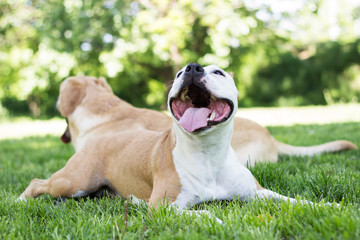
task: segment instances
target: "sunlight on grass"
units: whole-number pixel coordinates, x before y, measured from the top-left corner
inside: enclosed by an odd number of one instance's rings
[[[15,120],[11,122],[4,122],[0,124],[0,139],[21,138],[28,136],[35,136],[54,135],[61,136],[63,132],[64,132],[66,128],[66,124],[65,119],[56,118],[48,120],[34,120],[23,118],[20,120]]]
[[[329,123],[352,122],[360,122],[360,104],[348,104],[344,105],[340,104],[325,106],[316,106],[294,107],[261,108],[238,109],[237,116],[250,119],[264,126],[290,126],[296,124],[325,124]]]

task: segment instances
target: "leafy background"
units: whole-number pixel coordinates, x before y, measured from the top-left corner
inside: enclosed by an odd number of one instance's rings
[[[292,1],[278,0],[271,1],[263,0],[218,0],[210,1],[188,0],[122,1],[110,0],[0,0],[0,116],[28,114],[37,117],[57,115],[55,106],[59,85],[63,79],[71,75],[105,76],[116,94],[136,106],[157,109],[163,107],[167,86],[180,68],[189,62],[197,62],[204,65],[215,64],[233,73],[241,96],[239,107],[262,106],[282,106],[321,105],[337,103],[358,102],[360,95],[360,2],[352,0],[296,0]]]

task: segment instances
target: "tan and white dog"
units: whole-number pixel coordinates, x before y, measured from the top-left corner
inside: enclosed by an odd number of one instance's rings
[[[171,119],[164,114],[159,112],[141,108],[136,108],[114,95],[111,88],[104,78],[99,78],[83,76],[81,77],[70,77],[63,81],[60,87],[60,92],[57,103],[57,107],[63,117],[67,117],[68,126],[61,138],[63,142],[67,143],[71,141],[76,151],[80,151],[87,142],[93,138],[100,139],[108,134],[113,134],[119,131],[143,128],[158,131],[162,131],[172,124]]]
[[[115,96],[105,79],[92,77],[69,77],[61,84],[59,97],[57,105],[61,115],[67,118],[69,126],[61,138],[65,142],[71,141],[76,151],[80,151],[87,142],[93,138],[100,139],[106,135],[125,130],[137,129],[141,128],[150,130],[163,131],[170,128],[173,123],[170,117],[165,114],[152,110],[140,108],[136,108]],[[279,155],[283,154],[294,155],[310,155],[319,154],[325,152],[332,152],[350,149],[356,149],[356,146],[351,142],[343,140],[335,141],[320,145],[305,147],[292,146],[278,141],[272,137],[267,129],[252,121],[242,118],[234,117],[234,132],[231,143],[239,160],[244,166],[249,165],[254,165],[255,162],[267,161],[276,162]],[[183,70],[178,73],[179,77],[183,72]]]
[[[148,130],[143,128],[115,131],[100,138],[91,138],[72,156],[63,169],[55,173],[47,180],[34,179],[21,195],[19,199],[33,198],[45,193],[50,194],[55,197],[73,197],[86,196],[104,187],[108,187],[120,197],[127,197],[131,195],[148,202],[150,206],[156,207],[160,204],[169,203],[182,209],[192,206],[203,201],[225,199],[235,199],[250,200],[256,197],[288,200],[292,202],[297,201],[261,187],[248,169],[242,165],[230,144],[234,125],[233,119],[237,109],[237,101],[238,93],[232,77],[219,68],[213,65],[204,68],[198,64],[191,63],[182,69],[177,76],[168,95],[168,108],[172,116],[173,127],[163,132]]]

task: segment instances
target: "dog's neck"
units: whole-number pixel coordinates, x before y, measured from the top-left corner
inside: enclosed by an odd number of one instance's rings
[[[129,104],[112,94],[106,93],[99,93],[95,92],[93,93],[89,93],[90,98],[85,98],[81,104],[68,116],[69,124],[69,128],[71,135],[73,145],[76,150],[77,151],[81,149],[85,143],[88,135],[99,127],[106,123],[110,121],[119,120],[127,117],[122,113],[127,111],[125,110],[134,108]],[[121,111],[117,111],[113,109],[120,108],[123,110]],[[99,99],[101,100],[101,104],[98,103]]]
[[[87,134],[97,127],[105,122],[109,121],[110,118],[107,116],[101,116],[93,114],[90,112],[85,108],[81,106],[78,106],[72,114],[68,116],[70,133],[71,133],[72,141],[74,147],[76,151],[80,150],[85,142],[85,138]]]
[[[191,174],[197,175],[200,173],[190,173],[195,169],[199,170],[202,172],[206,172],[206,178],[212,177],[216,178],[217,172],[225,162],[231,148],[230,143],[233,131],[233,120],[230,121],[217,126],[216,126],[208,132],[192,133],[186,132],[182,127],[177,124],[174,124],[174,130],[176,134],[176,145],[174,149],[174,155],[177,155],[174,159],[175,164]]]

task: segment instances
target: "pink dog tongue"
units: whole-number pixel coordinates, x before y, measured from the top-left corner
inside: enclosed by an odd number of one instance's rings
[[[197,129],[208,126],[207,125],[207,119],[209,115],[211,112],[211,110],[207,108],[188,108],[180,119],[179,123],[186,131],[191,132],[195,131]]]

